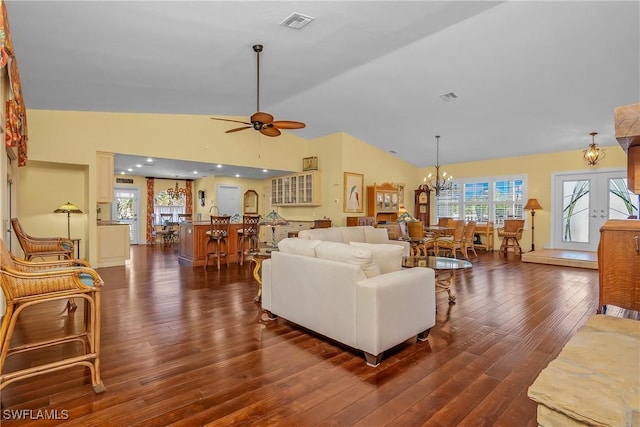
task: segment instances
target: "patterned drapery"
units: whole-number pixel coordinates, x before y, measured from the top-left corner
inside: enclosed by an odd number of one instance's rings
[[[147,207],[146,232],[146,239],[148,244],[154,243],[153,229],[154,207],[154,178],[150,177],[146,177],[147,189],[146,195]]]
[[[188,214],[193,214],[193,184],[191,180],[187,180],[185,185],[186,193],[186,198],[185,202],[186,204],[185,209],[185,213]]]
[[[6,7],[4,1],[0,0],[0,68],[4,67],[8,65],[8,73],[11,91],[6,102],[5,119],[5,145],[8,147],[16,147],[18,152],[18,166],[25,166],[27,161],[27,143],[28,139],[27,126],[26,110],[21,89],[21,84],[18,69],[17,60],[14,53]]]

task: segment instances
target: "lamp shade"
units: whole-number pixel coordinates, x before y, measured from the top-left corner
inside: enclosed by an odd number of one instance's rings
[[[524,207],[525,210],[540,210],[544,209],[542,207],[537,200],[538,199],[528,199],[528,200],[525,206]]]
[[[78,207],[73,204],[69,202],[67,202],[55,210],[54,209],[54,213],[70,213],[81,214],[82,212]]]
[[[281,216],[274,210],[275,211],[272,211],[268,214],[261,220],[260,224],[272,226],[287,225],[288,221]]]
[[[405,210],[405,211],[400,214],[397,219],[397,222],[413,222],[418,221],[412,216]]]

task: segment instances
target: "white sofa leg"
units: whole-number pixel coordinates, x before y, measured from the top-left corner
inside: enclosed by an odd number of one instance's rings
[[[417,336],[418,341],[425,342],[423,341],[427,341],[429,333],[430,333],[430,328],[420,333]]]
[[[365,352],[364,353],[367,365],[373,367],[377,367],[381,362],[382,357],[383,353],[381,353],[377,355],[372,355],[371,353]]]

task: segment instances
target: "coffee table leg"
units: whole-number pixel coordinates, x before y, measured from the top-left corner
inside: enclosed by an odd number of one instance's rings
[[[442,273],[438,271],[438,275],[436,279],[436,287],[446,291],[448,294],[450,303],[455,303],[456,297],[452,294],[451,289],[451,285],[455,277],[455,272],[452,270],[447,270],[447,277],[442,277]]]

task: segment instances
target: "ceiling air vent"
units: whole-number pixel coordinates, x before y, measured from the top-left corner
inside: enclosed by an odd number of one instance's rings
[[[456,100],[458,96],[454,93],[453,92],[449,92],[440,96],[441,99],[446,102],[450,102]]]
[[[280,24],[280,25],[294,29],[298,30],[301,29],[312,21],[314,20],[314,18],[300,13],[294,12],[284,20]]]

